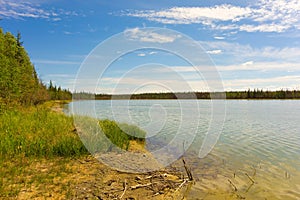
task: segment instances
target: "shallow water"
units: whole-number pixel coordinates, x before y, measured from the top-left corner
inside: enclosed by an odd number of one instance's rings
[[[103,119],[107,118],[136,125],[147,131],[147,149],[162,160],[172,158],[164,163],[170,164],[184,153],[185,158],[192,171],[197,182],[185,192],[188,199],[283,199],[300,199],[300,101],[296,100],[231,100],[221,101],[197,100],[139,100],[127,101],[117,100],[113,101],[84,101],[74,102],[70,104],[75,113],[87,115]],[[199,151],[207,132],[212,126],[217,127],[216,131],[221,130],[217,143],[207,156],[201,159],[198,157]],[[217,123],[213,123],[213,118],[218,118]],[[226,104],[226,114],[222,108]],[[213,108],[220,108],[221,108],[214,111]],[[224,124],[222,120],[224,116]]]

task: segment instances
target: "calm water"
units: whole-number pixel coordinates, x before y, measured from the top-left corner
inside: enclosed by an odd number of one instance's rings
[[[196,179],[196,183],[186,192],[187,199],[237,199],[241,198],[252,199],[300,199],[300,100],[262,100],[256,101],[238,100],[216,101],[212,102],[207,100],[145,100],[123,101],[117,100],[115,101],[83,101],[70,103],[75,113],[93,116],[102,119],[110,119],[137,125],[147,132],[147,149],[155,154],[165,155],[180,156],[186,149],[185,157]],[[211,129],[216,132],[221,131],[216,144],[211,152],[201,160],[198,155],[206,134]],[[173,165],[180,166],[181,162],[177,161]],[[222,108],[226,103],[226,114]],[[238,191],[233,191],[235,186]],[[254,185],[250,179],[254,179]]]

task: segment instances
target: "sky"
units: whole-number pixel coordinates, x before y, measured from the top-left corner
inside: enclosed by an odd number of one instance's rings
[[[212,0],[208,1],[200,0],[181,1],[167,0],[93,0],[87,1],[71,0],[34,0],[30,1],[0,0],[0,27],[6,32],[12,32],[15,36],[19,30],[22,36],[23,43],[41,79],[47,84],[51,79],[53,83],[74,91],[82,90],[100,93],[111,93],[185,91],[208,91],[217,90],[210,84],[211,76],[205,72],[213,70],[223,90],[244,90],[257,88],[267,90],[290,89],[300,89],[300,0],[254,0],[244,1]],[[132,41],[138,41],[139,47],[132,51],[126,51]],[[187,60],[185,52],[195,55]],[[104,65],[105,59],[113,61],[109,65]],[[192,45],[198,45],[202,48],[196,50]],[[81,80],[82,74],[91,76]],[[190,48],[181,42],[189,42]],[[206,62],[197,62],[200,58]],[[93,62],[93,67],[86,66]]]

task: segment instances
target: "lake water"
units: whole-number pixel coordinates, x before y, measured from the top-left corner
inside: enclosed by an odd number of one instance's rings
[[[191,169],[196,181],[186,192],[185,196],[190,199],[300,199],[300,100],[232,100],[216,101],[202,100],[134,100],[130,101],[116,100],[114,101],[84,101],[72,102],[70,106],[76,114],[87,115],[101,119],[110,119],[136,125],[147,132],[146,148],[165,163],[177,166],[182,165],[181,161],[174,161],[184,153],[184,157]],[[204,143],[214,147],[205,157],[199,159],[199,152]],[[213,137],[207,136],[208,131]],[[209,138],[205,142],[205,137]]]

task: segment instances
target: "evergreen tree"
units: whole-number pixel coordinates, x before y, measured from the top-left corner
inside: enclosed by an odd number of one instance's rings
[[[2,102],[9,103],[15,102],[23,104],[35,104],[39,102],[43,101],[47,99],[47,95],[45,95],[46,90],[44,86],[38,78],[34,67],[30,60],[29,56],[23,46],[23,42],[21,42],[21,35],[19,32],[16,38],[10,32],[4,33],[0,27],[0,97],[2,100]],[[42,97],[41,93],[44,94]]]

